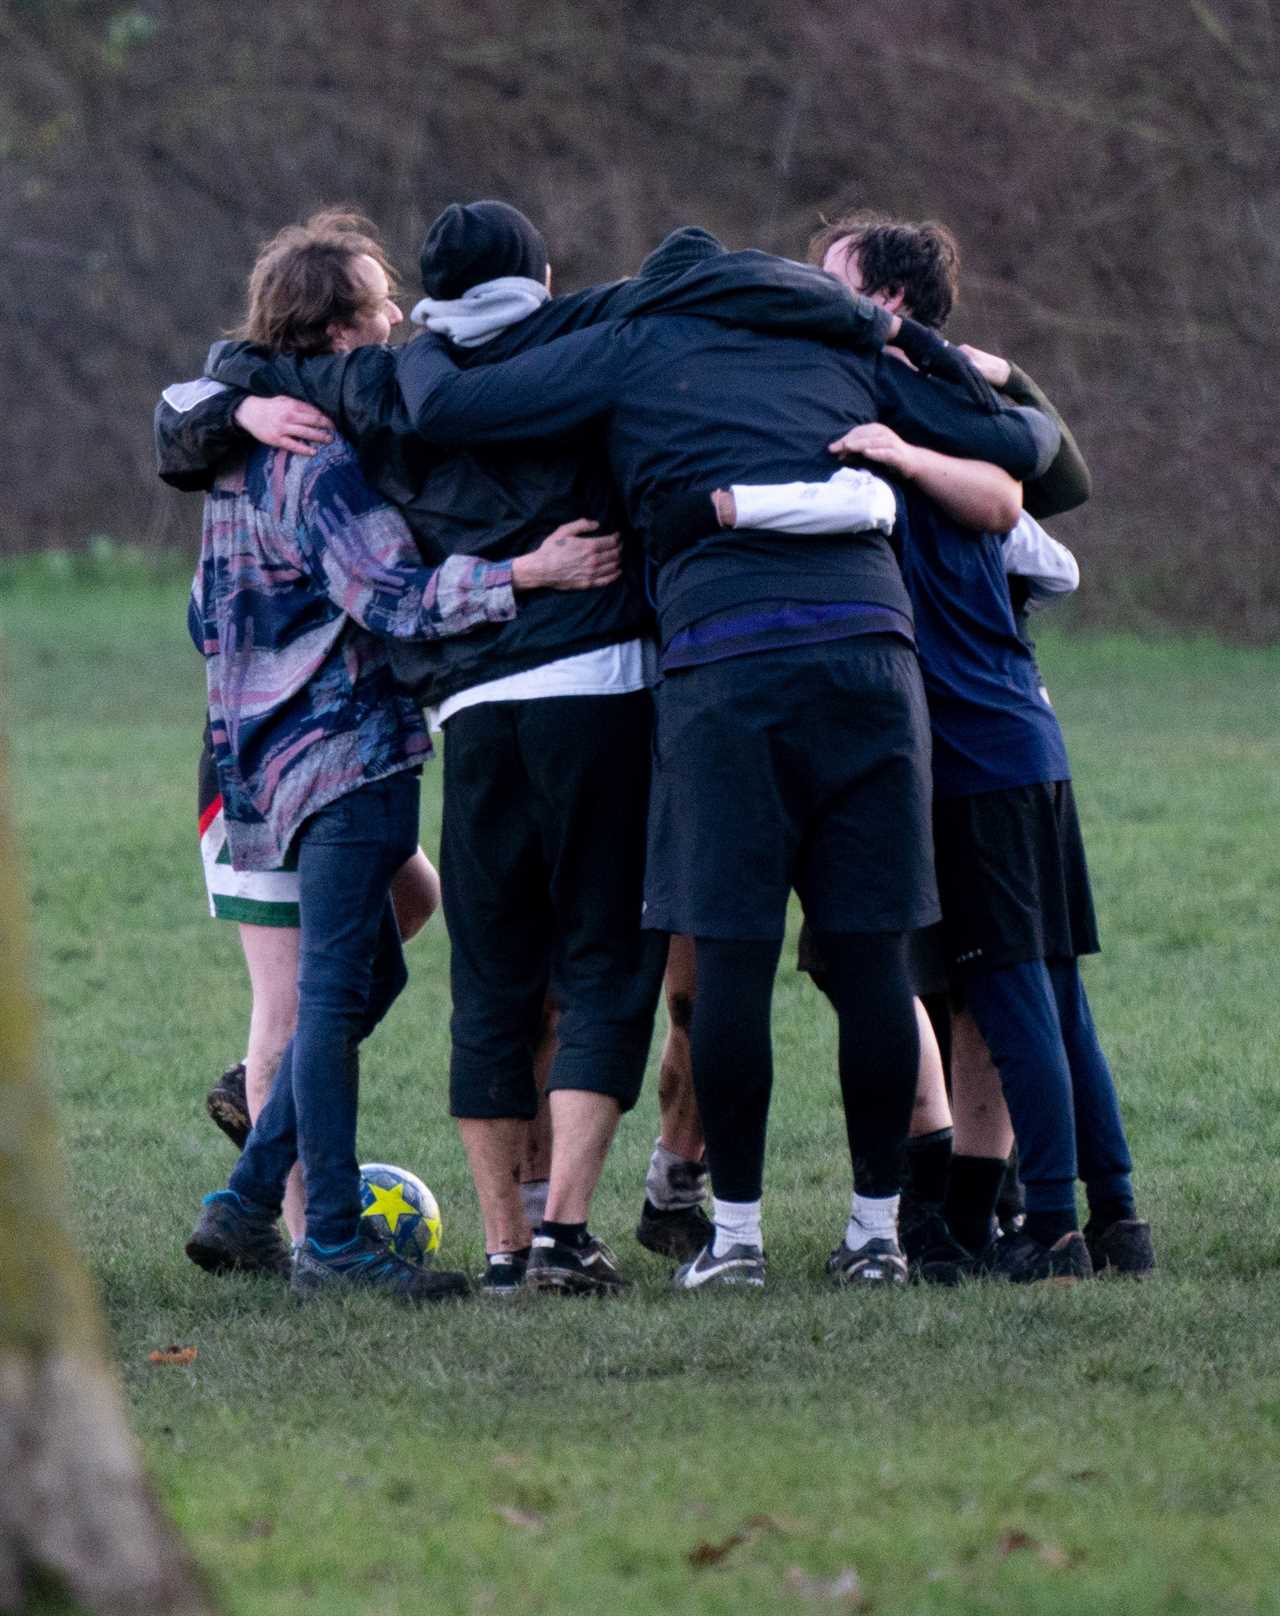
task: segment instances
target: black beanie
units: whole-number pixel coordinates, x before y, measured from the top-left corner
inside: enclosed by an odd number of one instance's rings
[[[504,201],[484,200],[468,204],[451,204],[439,214],[428,229],[420,254],[422,286],[428,297],[441,300],[455,300],[472,287],[500,277],[517,276],[543,282],[548,262],[545,239],[524,214]]]

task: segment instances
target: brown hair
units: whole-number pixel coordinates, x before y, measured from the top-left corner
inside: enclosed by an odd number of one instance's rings
[[[330,208],[312,215],[305,223],[288,226],[261,247],[249,280],[246,314],[235,336],[276,350],[304,355],[328,352],[333,344],[328,328],[333,324],[352,325],[371,310],[369,293],[352,275],[353,261],[366,255],[380,266],[394,292],[394,274],[372,224],[355,212]]]
[[[960,258],[958,243],[948,227],[932,220],[920,223],[901,221],[870,210],[858,210],[824,223],[809,241],[809,260],[820,265],[833,244],[848,239],[850,252],[856,252],[864,293],[891,292],[901,288],[910,314],[919,322],[941,329],[957,301]]]

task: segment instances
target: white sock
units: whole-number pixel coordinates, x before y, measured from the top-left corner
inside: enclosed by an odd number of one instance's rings
[[[707,1173],[704,1163],[679,1156],[665,1147],[659,1138],[652,1153],[645,1183],[646,1198],[658,1210],[671,1210],[700,1205],[705,1198]]]
[[[762,1248],[761,1217],[761,1200],[741,1203],[726,1201],[713,1197],[713,1213],[715,1232],[712,1250],[714,1256],[723,1257],[732,1245],[739,1244]]]
[[[850,1217],[845,1234],[845,1246],[852,1251],[858,1251],[872,1239],[885,1239],[896,1240],[899,1196],[879,1198],[862,1197],[855,1192],[852,1197]]]
[[[520,1196],[525,1215],[531,1228],[536,1231],[544,1219],[549,1189],[549,1179],[540,1179],[521,1183],[519,1187]]]

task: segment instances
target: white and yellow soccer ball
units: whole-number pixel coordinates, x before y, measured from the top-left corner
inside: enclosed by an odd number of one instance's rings
[[[432,1193],[422,1180],[408,1170],[384,1163],[370,1163],[361,1166],[361,1227],[388,1244],[398,1256],[421,1267],[433,1263],[441,1241],[442,1223],[438,1205]]]

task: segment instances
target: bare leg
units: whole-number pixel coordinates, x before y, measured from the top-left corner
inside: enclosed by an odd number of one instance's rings
[[[955,1150],[958,1155],[1007,1159],[1013,1144],[1013,1131],[1002,1090],[999,1075],[977,1025],[966,1011],[953,1015],[953,1089],[955,1105]]]
[[[550,1176],[552,1150],[551,1115],[546,1096],[546,1085],[558,1046],[556,1032],[559,1012],[549,1000],[544,1007],[543,1021],[539,1044],[534,1056],[534,1077],[539,1103],[537,1116],[525,1126],[525,1134],[521,1145],[518,1177],[521,1184],[545,1182]]]
[[[619,1103],[611,1097],[583,1090],[557,1089],[549,1096],[554,1145],[546,1219],[559,1223],[585,1223],[608,1149],[616,1131],[620,1115]]]
[[[421,931],[439,907],[441,897],[439,876],[420,846],[397,872],[392,881],[391,894],[402,941],[407,942]]]
[[[946,1091],[945,1075],[937,1039],[931,1022],[919,997],[914,1002],[920,1045],[917,1089],[910,1130],[910,1137],[918,1138],[952,1126],[952,1114]]]
[[[283,1052],[294,1032],[297,1016],[297,981],[300,932],[294,928],[240,924],[239,933],[252,988],[252,1006],[245,1069],[246,1100],[251,1121],[255,1120],[271,1089]],[[305,1202],[300,1167],[295,1165],[287,1182],[284,1203],[285,1222],[292,1238],[299,1241],[305,1232]]]
[[[476,1119],[458,1118],[458,1129],[467,1157],[481,1208],[487,1253],[516,1252],[529,1247],[532,1236],[519,1192],[518,1165],[529,1124],[521,1118]]]
[[[693,938],[674,934],[670,942],[664,988],[668,1012],[668,1028],[661,1056],[659,1077],[660,1143],[672,1154],[690,1161],[701,1161],[704,1153],[704,1141],[693,1083],[689,1035],[696,992],[696,968]]]

